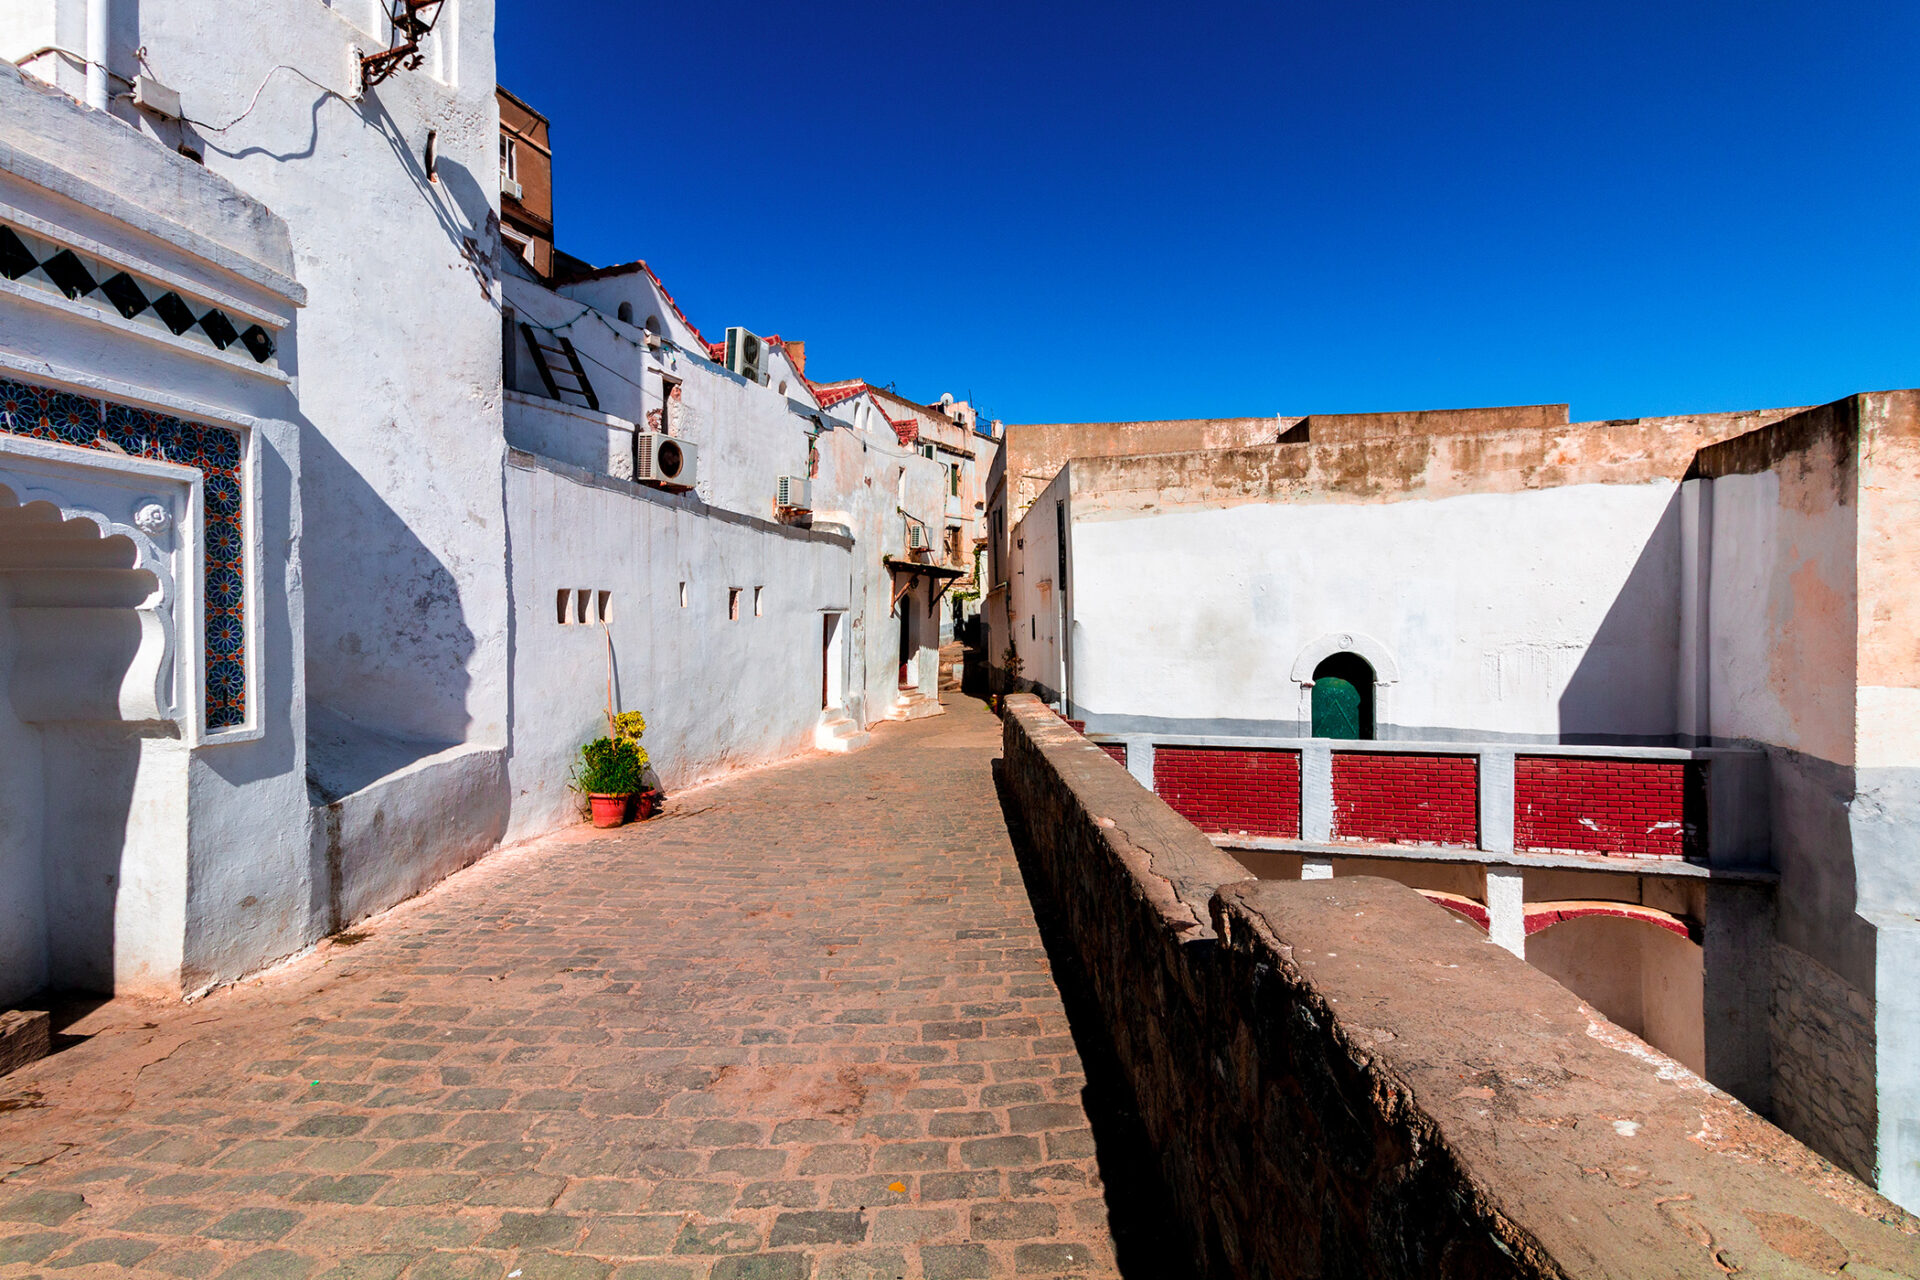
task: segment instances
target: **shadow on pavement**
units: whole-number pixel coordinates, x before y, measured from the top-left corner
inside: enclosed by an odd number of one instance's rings
[[[1160,1280],[1192,1273],[1192,1261],[1184,1250],[1183,1234],[1172,1217],[1172,1200],[1159,1174],[1159,1157],[1139,1117],[1133,1094],[1117,1060],[1077,958],[1065,938],[1044,885],[1036,878],[1022,817],[1005,780],[1002,760],[992,762],[996,792],[1085,1075],[1082,1102],[1093,1133],[1119,1271],[1128,1280]]]

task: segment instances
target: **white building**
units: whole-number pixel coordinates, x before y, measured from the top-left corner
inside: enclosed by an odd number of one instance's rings
[[[500,262],[498,122],[489,0],[388,7],[374,0],[18,0],[0,15],[0,69],[0,648],[0,1002],[49,986],[178,994],[243,975],[405,898],[495,847],[577,819],[568,781],[577,746],[603,730],[606,701],[647,714],[653,767],[668,788],[813,746],[853,747],[876,718],[933,712],[935,571],[910,542],[940,512],[939,471],[856,404],[824,410],[778,343],[764,350],[765,379],[731,373],[643,267],[588,273],[555,290]],[[525,341],[578,351],[593,399],[548,386]],[[692,488],[636,480],[636,466],[665,461],[664,439],[693,467]]]
[[[1010,427],[994,511],[1009,522],[989,648],[1005,682],[1034,688],[1259,875],[1385,874],[1464,914],[1605,1012],[1905,1204],[1920,1204],[1920,985],[1920,881],[1909,853],[1920,816],[1920,649],[1900,607],[1920,564],[1909,518],[1920,470],[1920,392],[1858,395],[1824,408],[1568,424],[1564,406],[1189,424],[1154,429]],[[1035,489],[1015,487],[1043,457],[1057,469]],[[1195,445],[1212,430],[1244,437]]]

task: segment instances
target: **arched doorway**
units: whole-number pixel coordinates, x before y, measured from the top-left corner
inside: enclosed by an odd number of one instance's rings
[[[1703,947],[1690,936],[1684,922],[1666,913],[1625,903],[1528,903],[1526,959],[1619,1025],[1699,1074],[1705,1071]]]
[[[0,762],[0,1004],[23,998],[42,988],[113,992],[133,965],[123,934],[130,917],[138,930],[150,926],[160,899],[142,836],[132,831],[138,805],[165,806],[169,779],[148,750],[149,736],[163,737],[159,748],[184,760],[170,726],[162,727],[158,691],[170,683],[167,648],[155,610],[170,592],[129,534],[104,526],[104,517],[66,512],[53,501],[27,501],[0,483]]]
[[[1346,740],[1372,740],[1375,736],[1374,697],[1375,671],[1366,660],[1351,652],[1340,652],[1325,658],[1313,669],[1311,696],[1311,737]]]

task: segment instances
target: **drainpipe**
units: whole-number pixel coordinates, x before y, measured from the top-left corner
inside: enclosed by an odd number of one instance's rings
[[[89,106],[105,112],[109,108],[112,94],[108,71],[111,37],[112,0],[88,0],[86,18],[86,101]]]

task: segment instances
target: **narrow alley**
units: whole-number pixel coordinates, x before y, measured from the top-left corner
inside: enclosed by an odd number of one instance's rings
[[[945,717],[877,729],[871,749],[849,756],[813,755],[686,794],[657,819],[608,834],[581,828],[496,856],[277,973],[185,1006],[105,1004],[66,1028],[70,1047],[0,1083],[0,1271],[108,1264],[178,1276],[763,1278],[767,1280],[1118,1274],[1078,1057],[993,786],[1000,723],[975,701],[956,697]]]

